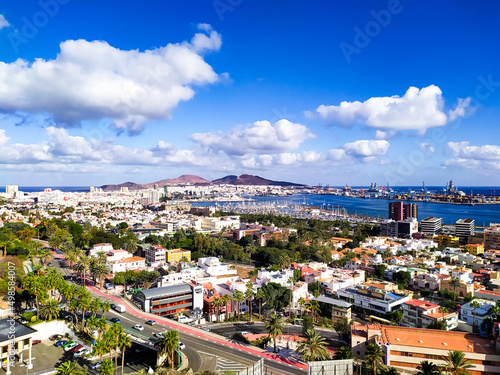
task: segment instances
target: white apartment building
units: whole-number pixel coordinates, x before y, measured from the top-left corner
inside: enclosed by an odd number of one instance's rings
[[[204,258],[198,258],[198,267],[202,268],[208,275],[213,276],[237,275],[237,271],[234,269],[230,269],[228,265],[224,263],[221,263],[219,259],[215,257],[208,257]]]
[[[146,249],[145,250],[145,257],[148,263],[155,266],[165,265],[166,263],[166,250],[162,247],[158,245],[152,245]]]
[[[448,312],[439,312],[440,307],[439,305],[421,300],[411,300],[413,301],[408,301],[403,304],[403,308],[404,318],[403,323],[407,324],[412,327],[425,328],[432,323],[436,321],[445,321],[448,330],[451,330],[457,327],[458,323],[458,313],[450,311]]]
[[[474,313],[475,315],[475,324],[479,327],[483,319],[491,315],[489,312],[491,307],[495,305],[495,301],[477,298],[472,301],[468,303],[461,306],[460,313],[460,319],[467,322],[468,325],[473,325],[474,321]],[[481,308],[475,309],[471,306],[473,302],[478,302]]]
[[[201,220],[201,229],[207,231],[220,231],[223,229],[238,229],[240,226],[240,216],[232,216],[230,217],[203,217]]]
[[[364,308],[368,310],[384,313],[401,309],[403,303],[409,301],[410,297],[407,295],[399,295],[392,292],[387,292],[375,287],[357,286],[340,290],[337,293],[337,298],[350,301],[356,306]]]
[[[110,269],[112,274],[115,274],[119,272],[125,272],[131,270],[135,271],[139,271],[143,270],[147,268],[145,258],[135,256],[129,257],[118,260],[107,262],[106,264]]]

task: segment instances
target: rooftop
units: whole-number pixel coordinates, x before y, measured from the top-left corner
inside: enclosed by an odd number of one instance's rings
[[[17,321],[14,321],[14,325],[11,325],[11,320],[7,318],[3,318],[5,319],[0,319],[0,344],[9,340],[9,335],[15,334],[15,339],[21,338],[22,336],[31,335],[38,331]]]

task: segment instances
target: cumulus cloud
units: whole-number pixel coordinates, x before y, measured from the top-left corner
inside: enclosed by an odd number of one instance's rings
[[[350,126],[358,122],[370,127],[389,131],[416,130],[423,133],[429,128],[443,126],[460,116],[465,116],[465,110],[470,104],[470,99],[460,99],[456,108],[449,113],[449,117],[443,112],[444,102],[441,89],[433,85],[419,89],[411,86],[402,97],[396,95],[389,97],[373,97],[363,102],[358,101],[350,102],[345,101],[337,105],[320,105],[316,110],[319,116],[330,123],[342,126]]]
[[[362,158],[378,156],[385,155],[389,146],[389,142],[385,140],[360,140],[350,143],[346,143],[343,147],[348,155],[352,155],[356,157],[362,157]]]
[[[430,144],[426,142],[422,142],[424,143],[420,143],[420,148],[425,151],[429,153],[433,153],[435,152],[435,148]]]
[[[500,160],[500,145],[494,145],[470,146],[468,141],[464,141],[460,142],[447,142],[447,150],[451,155],[456,156],[462,159],[491,160]]]
[[[198,26],[204,32],[195,34],[191,41],[166,46],[142,52],[138,50],[120,50],[103,41],[70,40],[60,43],[60,52],[54,60],[36,59],[33,63],[20,59],[8,64],[0,63],[0,111],[8,113],[23,111],[31,114],[48,113],[59,126],[74,126],[84,120],[111,119],[119,130],[126,131],[130,134],[136,134],[142,131],[145,122],[170,118],[172,110],[182,101],[190,100],[195,94],[193,86],[215,83],[219,78],[210,65],[204,61],[202,53],[219,50],[221,46],[221,36],[205,24]]]
[[[225,134],[220,132],[196,133],[191,136],[192,140],[198,143],[203,147],[213,152],[217,152],[222,151],[228,155],[238,155],[242,156],[249,153],[264,154],[283,152],[298,149],[301,144],[306,140],[314,136],[306,126],[297,123],[293,123],[285,119],[282,119],[272,124],[268,121],[258,121],[245,128],[241,127],[235,127]]]
[[[0,14],[0,30],[6,27],[7,27],[11,26],[9,22],[6,19],[4,15]]]

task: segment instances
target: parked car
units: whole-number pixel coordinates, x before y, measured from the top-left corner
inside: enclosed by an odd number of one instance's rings
[[[59,339],[63,338],[63,335],[61,334],[55,334],[51,336],[48,338],[52,341],[61,340]]]
[[[144,330],[144,327],[142,325],[138,324],[134,325],[133,328],[137,330],[142,331]]]
[[[152,319],[151,319],[147,321],[146,320],[146,324],[152,325],[156,324],[156,321]]]
[[[56,341],[58,342],[54,343],[54,347],[55,346],[57,347],[62,346],[68,342],[68,340],[59,340],[61,341]]]
[[[79,344],[68,351],[70,351],[70,352],[74,353],[78,351],[83,348],[83,345]]]
[[[68,346],[65,346],[64,349],[65,351],[69,351],[74,348],[81,344],[79,344],[75,342],[74,342]]]
[[[186,349],[185,343],[184,345],[182,342],[179,342],[179,348],[182,350]]]
[[[74,353],[74,357],[78,357],[86,355],[90,351],[86,348],[82,348],[80,349]]]
[[[41,343],[41,340],[33,340],[32,343],[32,345],[35,345]]]
[[[100,361],[98,362],[97,362],[91,365],[90,368],[93,370],[99,369],[102,365],[102,362]]]
[[[119,318],[115,317],[109,320],[112,322],[115,323],[120,323],[121,321]]]
[[[75,343],[75,342],[71,340],[69,341],[68,341],[61,346],[64,348],[64,349],[69,346]]]

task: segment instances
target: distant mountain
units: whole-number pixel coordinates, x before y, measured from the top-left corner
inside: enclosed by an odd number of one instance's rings
[[[104,185],[100,187],[105,191],[116,191],[121,190],[122,187],[128,187],[128,191],[153,188],[155,184],[158,184],[159,188],[161,188],[166,185],[183,184],[206,185],[212,184],[217,185],[231,184],[232,185],[258,185],[281,186],[295,186],[300,187],[306,185],[287,182],[270,180],[257,176],[244,174],[240,176],[229,175],[219,179],[211,181],[207,180],[195,175],[183,175],[179,177],[170,179],[165,179],[155,182],[143,184],[138,184],[133,182],[129,182],[113,185]]]
[[[116,191],[121,190],[122,187],[127,187],[130,191],[133,190],[137,190],[146,189],[145,185],[135,183],[131,182],[127,182],[125,183],[113,185],[104,185],[100,187],[105,191]]]
[[[246,174],[239,176],[233,175],[229,175],[219,179],[213,180],[211,184],[220,184],[243,185],[259,185],[282,186],[304,186],[306,185],[294,183],[282,181],[275,181],[266,179],[259,176],[250,175]]]

